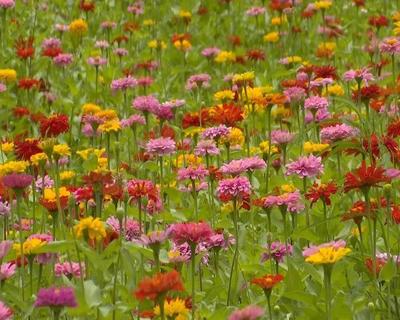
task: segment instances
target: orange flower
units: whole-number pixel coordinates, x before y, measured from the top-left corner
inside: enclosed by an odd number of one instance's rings
[[[251,283],[256,285],[263,289],[265,292],[270,291],[272,290],[275,285],[276,285],[284,279],[283,275],[277,274],[275,275],[267,274],[260,278],[254,278],[251,282]]]
[[[183,291],[184,289],[182,281],[179,273],[175,270],[165,273],[158,273],[151,278],[146,278],[142,280],[139,284],[139,288],[135,292],[135,297],[139,300],[149,299],[153,300],[157,300],[161,295],[165,295],[167,292],[172,290],[177,291]]]

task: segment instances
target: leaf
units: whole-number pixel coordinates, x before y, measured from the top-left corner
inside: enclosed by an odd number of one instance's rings
[[[85,298],[87,304],[90,308],[95,307],[100,305],[102,301],[101,296],[101,292],[100,288],[91,280],[89,280],[84,282]]]
[[[63,253],[74,248],[74,244],[73,241],[68,240],[65,240],[61,241],[55,241],[47,244],[35,250],[35,253],[39,254],[40,253]]]
[[[394,261],[391,259],[388,260],[388,261],[382,269],[380,273],[380,277],[382,280],[389,281],[396,275],[396,267]]]

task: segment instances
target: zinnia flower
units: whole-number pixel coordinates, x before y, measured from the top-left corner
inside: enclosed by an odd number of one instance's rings
[[[314,177],[318,175],[323,173],[324,166],[321,161],[321,157],[316,157],[312,155],[300,157],[297,160],[286,165],[286,175],[297,175],[302,178],[307,177]]]
[[[38,293],[34,306],[38,308],[41,307],[62,308],[65,307],[76,307],[77,303],[73,288],[67,287],[59,287],[61,288],[53,287],[48,288],[41,288]]]
[[[372,187],[384,182],[388,182],[390,179],[385,175],[385,171],[382,167],[377,167],[373,164],[367,167],[366,162],[362,161],[361,167],[352,172],[347,173],[345,177],[344,190],[346,192],[355,189],[359,189],[364,192],[369,190]]]
[[[264,311],[263,308],[254,305],[250,305],[246,307],[235,311],[229,316],[228,320],[256,320],[260,318],[264,315]]]

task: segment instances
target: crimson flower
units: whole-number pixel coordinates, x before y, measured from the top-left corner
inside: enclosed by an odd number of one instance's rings
[[[329,182],[328,184],[321,184],[319,185],[315,182],[306,194],[306,199],[311,200],[311,206],[316,202],[321,199],[326,205],[330,205],[331,201],[330,197],[331,195],[336,193],[338,188],[337,189],[337,185],[333,182]]]
[[[362,160],[362,165],[357,169],[353,172],[346,173],[345,180],[344,191],[347,192],[354,189],[359,189],[364,192],[367,192],[372,187],[384,182],[388,182],[390,180],[385,174],[385,170],[381,167],[377,167],[373,164],[367,167],[366,162]]]
[[[41,119],[40,122],[40,132],[42,136],[53,137],[57,136],[68,131],[69,129],[69,123],[68,116],[63,114],[58,114],[54,115],[49,116],[51,117]]]
[[[16,141],[14,142],[15,148],[15,152],[18,159],[21,160],[29,161],[32,155],[43,152],[42,151],[42,150],[39,146],[39,140],[37,139],[26,139],[22,141]]]
[[[27,59],[33,57],[33,56],[35,52],[35,48],[33,46],[34,38],[30,37],[26,39],[26,40],[22,38],[19,38],[15,43],[16,54],[22,59],[26,60]]]

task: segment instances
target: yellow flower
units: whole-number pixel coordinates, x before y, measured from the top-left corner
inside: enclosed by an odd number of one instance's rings
[[[303,148],[305,153],[320,153],[325,151],[329,149],[329,144],[315,143],[308,141],[306,143],[305,141]]]
[[[396,11],[392,17],[392,19],[396,22],[400,21],[400,11],[397,11],[397,13]]]
[[[68,170],[66,171],[62,171],[60,174],[60,178],[63,182],[65,180],[69,180],[71,179],[75,176],[75,172]]]
[[[2,164],[0,164],[0,176],[1,176],[12,173],[23,173],[29,165],[30,164],[26,161],[9,161],[9,162]]]
[[[235,99],[234,98],[234,92],[231,90],[223,90],[216,92],[214,95],[214,99],[218,101],[224,102]]]
[[[261,150],[264,154],[268,154],[269,148],[269,142],[267,141],[262,141],[259,145],[259,146]],[[272,145],[271,148],[271,154],[278,153],[278,151],[279,151],[277,147]]]
[[[283,184],[285,185],[281,185],[281,190],[285,193],[290,193],[295,191],[296,189],[296,187],[292,184]]]
[[[173,165],[177,168],[183,167],[186,166],[196,166],[200,165],[203,161],[204,160],[200,157],[195,156],[197,155],[191,154],[180,154],[177,158],[173,160]]]
[[[185,19],[186,20],[191,20],[192,16],[191,12],[190,12],[186,10],[180,10],[178,14],[179,16],[180,17]]]
[[[226,137],[221,138],[221,142],[227,144],[228,144],[231,146],[242,146],[244,142],[244,136],[242,130],[238,128],[232,127],[231,126],[229,133]]]
[[[393,31],[396,36],[400,35],[400,21],[398,21],[394,23],[395,27]]]
[[[24,255],[28,256],[37,254],[39,249],[45,245],[47,244],[47,242],[40,239],[34,238],[33,238],[23,242],[23,244],[17,243],[13,244],[13,248],[16,252],[16,256],[18,257],[22,254],[21,249],[23,250]]]
[[[285,15],[281,18],[282,17],[273,17],[271,20],[271,24],[277,26],[282,25],[282,24],[287,22],[287,18]]]
[[[187,308],[184,300],[180,298],[176,298],[174,299],[169,301],[165,300],[164,303],[164,312],[166,317],[168,318],[172,318],[176,320],[184,320],[188,319],[189,309]],[[160,315],[160,307],[157,305],[154,309],[154,312],[156,316]]]
[[[157,23],[153,20],[151,19],[147,19],[143,21],[143,25],[146,26],[152,26],[156,24]]]
[[[255,78],[255,75],[253,71],[249,72],[247,72],[240,74],[235,74],[232,79],[232,82],[237,84],[240,83],[240,84],[245,83],[251,81]]]
[[[183,51],[187,51],[191,49],[192,45],[191,44],[188,40],[184,40],[180,41],[178,40],[173,43],[176,49]]]
[[[229,214],[233,212],[233,206],[232,202],[228,202],[224,203],[221,207],[221,213],[225,214]]]
[[[336,43],[334,42],[323,42],[318,45],[318,50],[325,50],[334,51],[336,48]]]
[[[236,56],[234,52],[230,51],[220,51],[216,56],[214,60],[219,63],[229,62],[233,62],[236,60]]]
[[[71,154],[70,149],[70,147],[66,144],[56,144],[58,145],[54,145],[53,149],[53,153],[54,153],[59,156],[69,156]]]
[[[98,218],[94,218],[90,215],[89,217],[81,219],[75,227],[74,225],[74,230],[77,237],[77,238],[81,238],[85,236],[86,236],[91,240],[96,240],[98,241],[106,237],[106,233],[104,225],[102,221]]]
[[[276,108],[272,109],[272,113],[271,114],[273,118],[278,118],[276,119],[282,118],[286,118],[290,116],[291,114],[291,113],[290,109],[286,108],[282,105]]]
[[[103,110],[99,110],[101,111],[95,113],[96,116],[101,118],[106,121],[114,120],[118,120],[118,116],[117,112],[113,109],[107,109]]]
[[[328,94],[335,96],[343,96],[345,93],[343,87],[339,84],[334,84],[329,86],[328,85],[328,89],[327,93],[326,91],[325,87],[323,93],[325,96],[328,92]]]
[[[7,153],[12,152],[14,149],[14,143],[12,142],[3,142],[5,143],[1,143],[1,150],[2,152]]]
[[[268,42],[273,43],[278,42],[280,38],[278,32],[269,32],[268,34],[264,35],[264,42]]]
[[[47,155],[44,153],[43,152],[35,154],[30,157],[30,160],[34,165],[39,166],[41,164],[45,164],[48,159]]]
[[[249,86],[246,86],[246,87],[242,89],[242,94],[240,95],[244,98],[246,98],[247,95],[248,102],[249,101],[253,103],[259,103],[262,99],[264,95],[264,88],[262,87],[255,87],[253,88]]]
[[[98,130],[101,132],[107,132],[105,133],[113,132],[117,132],[122,129],[121,128],[120,122],[117,120],[110,120],[112,121],[107,121],[102,124],[98,127]]]
[[[91,103],[87,103],[82,106],[82,113],[85,114],[95,114],[101,111],[101,107],[95,104]]]
[[[324,10],[330,8],[332,6],[332,2],[327,0],[323,0],[319,1],[316,1],[314,4],[317,9],[322,9]]]
[[[290,56],[286,58],[289,64],[294,63],[298,63],[302,62],[302,58],[298,56]]]
[[[323,248],[319,248],[319,250],[315,253],[309,256],[305,259],[305,261],[313,264],[331,264],[335,263],[340,260],[349,253],[351,252],[351,249],[347,248],[342,248],[327,247]]]
[[[55,202],[56,200],[56,190],[53,188],[45,188],[44,190],[43,197],[46,201]],[[58,189],[59,195],[61,197],[68,197],[70,196],[70,192],[64,187],[62,187]]]
[[[69,31],[76,35],[82,35],[86,33],[88,29],[88,26],[85,20],[81,19],[77,19],[73,21],[72,21],[69,26]]]
[[[11,82],[15,81],[17,77],[17,73],[16,72],[14,69],[0,69],[0,81],[3,82]]]
[[[167,46],[165,42],[161,40],[152,40],[148,42],[148,47],[152,49],[165,49]]]
[[[193,137],[197,136],[202,133],[205,129],[200,127],[191,127],[184,130],[185,137]]]
[[[106,151],[105,148],[99,149],[90,148],[82,150],[76,152],[83,160],[87,160],[89,156],[89,155],[93,154],[98,158],[100,158],[105,152]]]

